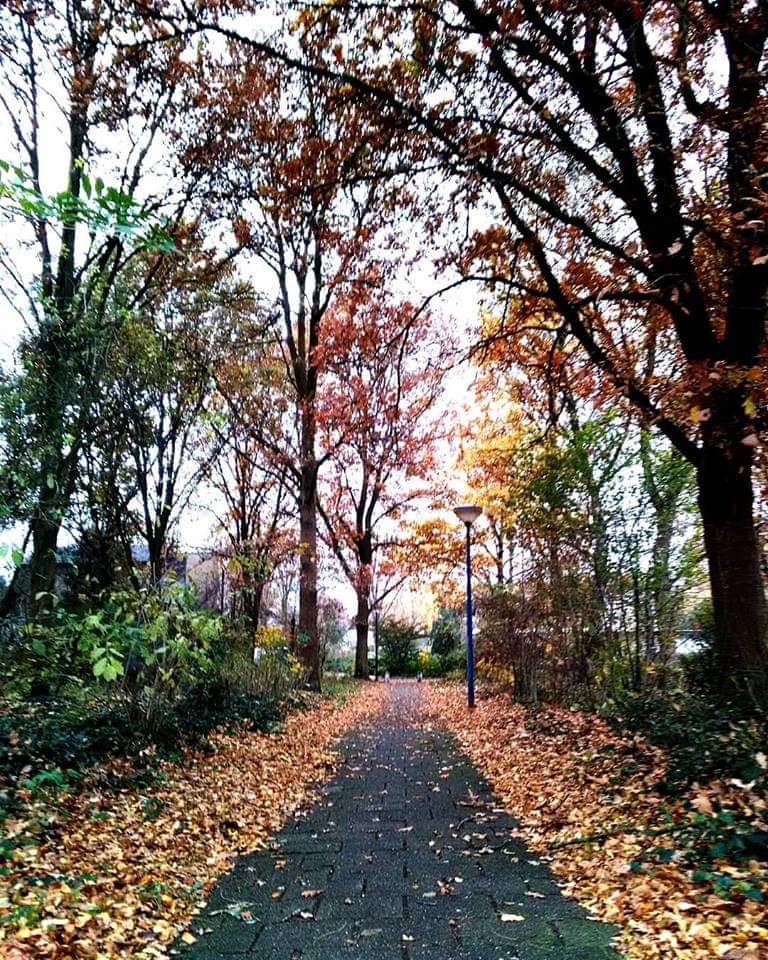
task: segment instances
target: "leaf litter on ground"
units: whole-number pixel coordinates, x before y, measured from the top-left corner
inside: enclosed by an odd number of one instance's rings
[[[468,710],[460,686],[442,683],[426,685],[425,719],[454,733],[467,756],[487,778],[508,812],[521,821],[516,835],[550,865],[564,893],[588,907],[598,919],[619,925],[618,952],[637,960],[761,960],[768,957],[768,910],[753,877],[765,877],[765,864],[743,857],[737,862],[725,856],[701,871],[671,845],[660,860],[652,855],[663,839],[701,828],[696,816],[715,812],[727,822],[737,812],[760,837],[768,831],[765,786],[720,780],[695,785],[672,800],[657,789],[665,775],[665,753],[634,735],[618,733],[596,715],[560,708],[527,709],[501,693],[479,698],[475,711]],[[712,876],[726,880],[727,893],[713,889]]]
[[[280,732],[262,733],[238,729],[213,734],[205,751],[186,749],[178,762],[162,761],[161,775],[153,787],[130,787],[131,763],[116,758],[91,770],[79,791],[46,804],[30,797],[24,815],[4,825],[12,847],[6,871],[0,874],[0,957],[4,960],[132,957],[141,960],[166,957],[169,946],[204,905],[207,893],[218,877],[229,869],[238,855],[263,846],[288,818],[307,803],[317,782],[330,775],[339,758],[333,740],[377,713],[384,699],[383,685],[363,684],[342,704],[319,698],[311,708],[290,714]]]

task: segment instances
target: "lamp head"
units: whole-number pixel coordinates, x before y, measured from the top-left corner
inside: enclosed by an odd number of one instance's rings
[[[454,508],[454,512],[459,519],[469,527],[482,513],[482,508],[474,505],[462,505]]]

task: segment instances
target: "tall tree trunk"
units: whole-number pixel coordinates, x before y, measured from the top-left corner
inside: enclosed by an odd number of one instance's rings
[[[697,469],[698,501],[703,522],[704,541],[709,567],[716,636],[716,652],[720,664],[719,677],[725,694],[747,694],[756,699],[765,698],[768,691],[768,652],[765,647],[768,630],[768,614],[760,564],[760,550],[753,513],[752,452],[745,444],[736,442],[727,448],[712,445],[705,447]]]
[[[592,546],[593,590],[598,623],[596,625],[595,634],[600,637],[610,652],[614,647],[613,614],[611,599],[610,547],[608,532],[608,525],[600,498],[600,490],[591,476],[588,485],[592,516]],[[591,473],[591,463],[589,467]]]
[[[652,552],[651,568],[649,572],[649,589],[646,593],[650,602],[649,633],[647,648],[648,659],[653,659],[660,663],[662,671],[659,675],[660,686],[664,686],[666,679],[664,670],[673,652],[673,637],[675,621],[675,612],[672,601],[673,584],[670,567],[674,521],[673,514],[667,511],[657,513],[656,530]]]
[[[298,626],[297,652],[304,669],[306,681],[312,689],[319,690],[321,685],[318,628],[317,508],[317,464],[315,452],[315,423],[311,403],[306,404],[301,417],[301,444],[302,454],[299,508],[300,545],[299,621]]]
[[[655,532],[650,566],[645,577],[644,595],[646,663],[656,662],[659,667],[655,674],[661,688],[666,684],[666,667],[674,652],[674,634],[678,616],[671,565],[673,539],[676,519],[684,493],[688,487],[690,463],[675,449],[654,455],[649,431],[644,429],[640,435],[640,457],[643,471],[644,487],[655,515]]]
[[[305,487],[309,484],[302,478],[302,498],[300,504],[300,561],[299,612],[297,652],[305,671],[307,683],[314,689],[320,689],[319,654],[317,628],[318,605],[317,586],[317,522],[313,481],[311,494],[305,496]]]
[[[63,515],[71,499],[77,467],[76,457],[64,455],[66,405],[76,398],[72,395],[72,375],[66,360],[72,348],[68,340],[72,330],[75,294],[77,286],[75,263],[78,228],[76,217],[64,221],[54,283],[47,264],[43,267],[42,289],[52,300],[45,304],[45,316],[38,345],[41,356],[41,372],[45,388],[41,405],[39,428],[45,451],[40,462],[40,487],[35,517],[31,522],[32,555],[30,561],[30,593],[26,613],[34,620],[50,606],[43,594],[52,593],[55,585],[56,551]],[[80,197],[83,168],[82,162],[88,123],[88,103],[79,90],[73,99],[69,122],[69,192],[76,201]],[[89,46],[78,64],[80,75],[76,69],[70,78],[73,91],[83,81],[92,77],[95,49]]]
[[[370,607],[367,584],[357,587],[356,635],[357,633],[355,664],[355,678],[369,678],[368,647]]]
[[[50,597],[44,595],[52,594],[55,586],[56,553],[63,515],[73,492],[75,476],[71,463],[61,452],[63,430],[59,411],[49,406],[45,410],[46,435],[51,437],[51,449],[42,460],[40,468],[40,482],[34,514],[29,525],[29,538],[32,548],[29,564],[29,577],[28,586],[22,567],[17,568],[0,609],[0,616],[9,616],[22,613],[33,620],[51,609]]]

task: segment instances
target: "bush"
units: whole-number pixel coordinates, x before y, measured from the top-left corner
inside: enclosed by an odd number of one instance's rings
[[[439,678],[451,676],[462,675],[466,672],[466,657],[463,651],[457,650],[444,655],[436,655],[423,649],[418,656],[418,669],[425,678]]]
[[[256,631],[252,663],[244,665],[236,661],[228,667],[233,686],[238,686],[254,695],[264,695],[277,700],[282,699],[295,689],[301,678],[301,666],[296,658],[290,651],[289,640],[278,626],[262,626]]]
[[[416,648],[416,643],[420,635],[419,630],[412,625],[394,620],[387,619],[381,621],[379,630],[380,668],[381,673],[388,671],[391,675],[400,676],[412,676],[417,673],[419,660]]]
[[[432,625],[430,633],[430,646],[432,654],[441,657],[448,657],[457,650],[461,641],[461,632],[457,616],[452,610],[441,609],[438,616]]]
[[[352,676],[354,672],[354,658],[348,654],[338,654],[327,658],[325,665],[325,671],[326,675],[335,674],[346,676]]]
[[[299,669],[280,630],[264,627],[256,637],[260,657],[255,663],[250,633],[244,624],[230,621],[196,606],[193,592],[175,584],[158,590],[116,591],[101,594],[101,606],[77,610],[58,605],[45,622],[26,626],[22,631],[15,700],[7,699],[0,714],[0,768],[14,779],[26,766],[31,774],[55,766],[70,770],[88,766],[110,755],[135,755],[151,743],[169,748],[180,741],[194,742],[215,727],[234,722],[265,730],[281,716],[283,703],[295,689]],[[29,697],[45,686],[46,695]]]
[[[754,757],[764,749],[768,734],[768,724],[764,715],[755,715],[736,705],[730,705],[706,696],[678,692],[673,695],[626,693],[604,710],[609,719],[628,729],[642,731],[651,743],[665,748],[669,758],[668,772],[663,788],[672,793],[695,781],[703,782],[716,777],[735,777],[745,782],[755,779],[762,773]]]
[[[424,678],[432,678],[444,676],[443,662],[443,658],[425,650],[419,652],[417,659],[417,670]]]
[[[125,687],[170,689],[199,679],[212,669],[211,648],[221,635],[222,619],[197,607],[191,589],[174,584],[160,589],[120,590],[102,593],[98,606],[72,609],[54,600],[52,613],[42,621],[29,623],[24,629],[26,666],[35,678],[44,677],[55,690],[71,680],[95,680],[107,683],[119,682]]]

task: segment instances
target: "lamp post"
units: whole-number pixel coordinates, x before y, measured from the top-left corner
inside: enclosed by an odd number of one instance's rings
[[[473,621],[472,598],[471,569],[471,527],[475,520],[481,515],[482,511],[480,507],[472,505],[462,505],[454,508],[455,515],[465,524],[466,532],[466,614],[467,636],[467,694],[468,706],[472,709],[475,705],[474,672]]]

